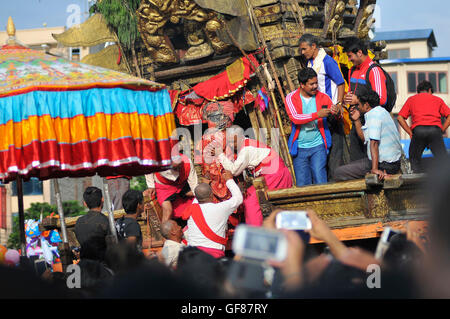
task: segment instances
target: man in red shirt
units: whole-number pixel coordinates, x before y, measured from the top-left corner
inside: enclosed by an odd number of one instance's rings
[[[370,71],[368,80],[366,77],[370,66],[374,63],[368,55],[368,49],[366,45],[363,41],[355,37],[351,37],[346,42],[344,46],[344,50],[347,54],[350,61],[355,65],[349,72],[349,92],[345,95],[344,100],[345,104],[352,106],[359,104],[356,95],[357,86],[367,86],[368,81],[373,91],[377,92],[380,98],[380,105],[383,106],[387,103],[387,97],[386,78],[383,71],[378,67],[373,67]],[[358,136],[354,127],[353,126],[349,136],[350,138],[350,161],[355,161],[367,157],[367,154],[365,146]],[[364,126],[364,116],[360,120]]]
[[[427,81],[422,81],[417,87],[417,94],[409,98],[399,113],[398,117],[398,121],[402,128],[408,133],[411,138],[411,142],[409,150],[409,157],[413,172],[417,173],[422,171],[421,158],[425,147],[429,147],[436,158],[446,157],[447,153],[442,135],[450,125],[450,109],[442,99],[433,95],[433,88],[431,83]],[[406,121],[411,115],[412,123],[411,128]],[[441,122],[441,116],[447,118],[443,126]]]

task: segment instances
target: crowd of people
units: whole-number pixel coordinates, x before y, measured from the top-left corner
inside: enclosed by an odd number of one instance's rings
[[[428,241],[424,242],[415,228],[408,224],[405,232],[396,234],[390,239],[388,248],[381,257],[376,257],[373,251],[347,245],[339,240],[323,220],[312,210],[306,211],[313,227],[305,231],[312,238],[322,241],[327,249],[319,250],[293,230],[279,230],[287,239],[287,255],[283,261],[250,259],[228,252],[224,254],[222,244],[215,242],[225,235],[225,224],[229,213],[242,203],[242,196],[230,173],[226,173],[227,185],[234,195],[226,202],[214,204],[211,200],[211,190],[207,184],[199,184],[195,190],[195,200],[188,222],[187,234],[172,218],[162,223],[161,233],[166,239],[163,250],[147,257],[142,251],[142,236],[136,219],[142,211],[143,203],[142,192],[130,191],[124,194],[123,202],[126,211],[119,243],[110,243],[107,238],[110,233],[108,222],[100,210],[103,201],[100,190],[90,187],[85,190],[84,197],[89,213],[78,220],[75,232],[81,246],[78,264],[80,268],[80,287],[71,289],[67,282],[70,278],[71,273],[45,272],[40,278],[25,264],[15,267],[0,267],[1,288],[0,293],[1,298],[140,298],[170,299],[203,298],[266,298],[270,299],[287,298],[450,298],[448,276],[450,255],[449,220],[447,206],[450,187],[450,165],[446,160],[429,178],[423,189],[427,192],[430,209]],[[261,229],[271,230],[276,228],[275,219],[280,210],[275,210],[264,221]],[[200,214],[218,238],[208,238],[208,231],[200,229],[205,226],[198,220]]]
[[[122,176],[111,177],[109,182],[115,208],[122,207],[126,213],[116,221],[113,230],[107,217],[102,214],[104,203],[102,191],[95,187],[88,187],[82,196],[89,213],[77,220],[74,231],[80,246],[78,261],[81,278],[81,289],[70,289],[67,284],[68,274],[47,271],[38,279],[25,264],[15,269],[0,267],[1,297],[144,298],[387,298],[450,297],[450,286],[446,284],[450,254],[449,219],[445,209],[450,187],[450,168],[441,134],[450,126],[450,110],[440,98],[433,96],[433,89],[427,81],[419,84],[417,95],[409,99],[399,114],[399,123],[412,138],[410,157],[414,173],[423,171],[420,158],[426,145],[443,164],[438,174],[430,176],[430,243],[425,248],[416,231],[407,227],[406,233],[395,235],[382,258],[376,258],[373,252],[347,246],[339,240],[322,219],[312,210],[306,211],[312,227],[304,232],[323,243],[328,249],[320,252],[295,231],[282,230],[287,242],[287,256],[284,261],[264,260],[250,260],[227,250],[229,218],[243,205],[245,224],[269,230],[275,228],[276,209],[268,218],[263,219],[255,188],[251,186],[243,191],[235,180],[240,176],[264,177],[268,191],[293,187],[293,178],[283,160],[274,149],[258,141],[244,137],[242,128],[232,127],[226,131],[226,146],[235,151],[230,158],[222,146],[208,151],[223,167],[222,179],[231,196],[226,200],[217,201],[210,183],[198,179],[192,160],[185,155],[174,156],[171,169],[145,176],[148,188],[144,193],[129,189],[129,178]],[[358,39],[350,38],[344,49],[354,66],[349,72],[349,92],[345,95],[345,80],[337,63],[320,47],[317,37],[306,34],[300,40],[300,47],[309,64],[298,75],[300,87],[286,97],[286,111],[292,123],[292,129],[288,144],[293,163],[297,186],[361,178],[368,173],[375,174],[381,179],[400,172],[402,150],[399,133],[390,113],[393,105],[391,90],[383,69],[369,58],[366,45]],[[161,250],[148,256],[143,253],[148,244],[144,240],[138,220],[144,211],[144,196],[155,197],[162,209],[161,235],[165,240]],[[350,161],[344,161],[344,147],[347,143],[343,125],[344,107],[350,116],[352,127],[348,135]],[[382,286],[368,284],[368,269],[381,268]],[[410,115],[413,121],[411,127],[406,121]]]

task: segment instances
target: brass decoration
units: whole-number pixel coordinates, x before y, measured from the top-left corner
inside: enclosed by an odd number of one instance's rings
[[[10,16],[8,19],[7,25],[7,29],[6,30],[9,37],[11,37],[15,36],[16,30],[12,17]]]
[[[346,3],[342,0],[338,1],[334,0],[332,1],[327,1],[325,5],[325,10],[326,14],[325,18],[326,20],[323,31],[322,35],[325,39],[328,35],[332,35],[333,43],[336,39],[336,36],[344,23],[344,12],[346,8]]]
[[[371,193],[370,192],[367,196],[368,205],[369,209],[367,213],[366,217],[371,218],[382,218],[388,216],[389,212],[389,204],[387,198],[385,194],[385,190],[380,190],[379,192]]]
[[[364,9],[361,21],[359,25],[357,27],[357,33],[358,37],[363,38],[367,38],[369,32],[372,26],[375,22],[375,20],[376,19],[372,18],[375,8],[375,5],[371,4],[373,5],[369,5]]]
[[[231,45],[226,43],[219,38],[218,36],[218,32],[223,26],[223,22],[221,21],[216,17],[213,18],[207,22],[204,30],[206,35],[211,43],[212,47],[217,54],[222,54],[229,50],[231,47]]]
[[[177,24],[184,20],[185,37],[190,46],[185,55],[184,59],[188,61],[203,58],[213,54],[215,49],[222,52],[228,45],[222,42],[217,36],[215,32],[221,25],[217,18],[217,14],[213,11],[203,9],[192,0],[144,0],[137,11],[138,25],[139,30],[144,43],[149,52],[151,57],[154,62],[165,64],[178,63],[180,59],[176,53],[170,40],[164,33],[164,26],[169,22]]]

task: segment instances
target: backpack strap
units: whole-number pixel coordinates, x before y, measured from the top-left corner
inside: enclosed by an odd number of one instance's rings
[[[227,243],[227,239],[220,236],[215,233],[207,224],[199,204],[193,204],[192,207],[191,212],[193,220],[197,226],[204,236],[212,241],[222,245],[226,245]]]

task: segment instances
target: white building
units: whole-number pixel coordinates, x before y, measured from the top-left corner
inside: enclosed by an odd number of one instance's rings
[[[386,71],[390,74],[396,85],[397,97],[396,105],[393,110],[394,118],[398,113],[408,98],[416,93],[417,84],[423,80],[427,80],[431,82],[434,88],[434,94],[443,99],[450,106],[450,99],[448,77],[450,70],[450,57],[433,57],[433,48],[437,47],[437,43],[432,29],[422,29],[418,30],[395,31],[385,32],[377,32],[373,41],[386,41],[387,47],[388,59],[380,61],[380,63]],[[409,139],[409,137],[403,129],[399,127],[400,133],[402,139]],[[450,130],[448,130],[446,136],[450,137]]]

